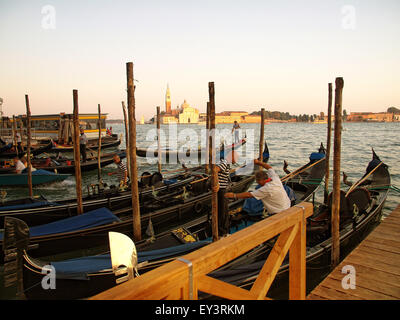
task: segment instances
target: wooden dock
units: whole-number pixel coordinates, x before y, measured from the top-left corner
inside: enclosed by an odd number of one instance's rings
[[[380,225],[373,230],[326,278],[307,296],[307,300],[396,300],[400,299],[400,204],[391,214],[382,221]],[[355,280],[352,289],[350,277]],[[342,269],[347,265],[347,271]]]

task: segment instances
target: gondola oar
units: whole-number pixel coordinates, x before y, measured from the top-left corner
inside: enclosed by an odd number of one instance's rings
[[[383,162],[380,162],[377,166],[361,179],[350,187],[351,188],[347,191],[346,196],[347,197],[350,193],[352,191],[368,178],[376,169],[381,166]]]
[[[294,172],[287,175],[280,180],[283,182],[289,179],[290,178],[292,178],[297,175],[312,167],[321,162],[326,159],[324,158],[323,158],[319,160],[302,169],[302,170],[299,169],[295,171]]]

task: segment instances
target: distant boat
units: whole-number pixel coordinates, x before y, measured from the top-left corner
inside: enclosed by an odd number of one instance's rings
[[[38,185],[55,182],[56,181],[62,181],[68,178],[71,174],[57,174],[44,170],[37,170],[32,173],[32,185]],[[0,186],[28,186],[28,174],[26,173],[17,174],[17,173],[11,174],[0,174]]]

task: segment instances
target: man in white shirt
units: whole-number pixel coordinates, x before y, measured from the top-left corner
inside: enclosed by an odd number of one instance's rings
[[[265,163],[256,159],[254,162],[255,165],[259,165],[268,170],[266,171],[260,171],[256,173],[256,181],[261,187],[255,191],[249,192],[245,192],[237,194],[231,193],[226,193],[224,197],[238,199],[254,198],[263,202],[264,208],[264,217],[268,214],[272,215],[290,208],[291,202],[285,190],[279,177],[272,168],[269,164]]]

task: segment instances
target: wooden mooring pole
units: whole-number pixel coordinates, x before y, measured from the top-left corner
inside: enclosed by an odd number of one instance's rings
[[[210,125],[209,150],[210,154],[212,155],[210,164],[211,166],[211,183],[212,189],[216,189],[219,183],[216,168],[216,152],[215,129],[215,95],[214,82],[209,82],[209,114],[210,120],[209,127]],[[212,191],[212,225],[213,241],[217,241],[219,239],[218,230],[218,192]]]
[[[129,144],[129,135],[128,122],[126,108],[125,103],[126,102],[122,101],[122,106],[124,118],[125,135],[126,149],[126,154],[127,164],[128,176],[131,177],[130,172],[131,168],[130,167],[130,156],[129,149],[130,151]]]
[[[129,133],[129,150],[128,150],[130,157],[130,174],[132,201],[133,227],[133,235],[134,241],[141,241],[141,232],[140,209],[139,203],[138,182],[137,164],[136,153],[136,129],[135,106],[135,98],[134,93],[135,89],[134,84],[133,63],[129,61],[126,65],[127,71],[127,95],[128,111]]]
[[[29,99],[28,95],[25,95],[26,108],[27,122],[27,126],[26,124],[27,130],[27,164],[28,170],[27,168],[28,173],[27,178],[28,176],[28,183],[29,197],[33,197],[32,176],[31,156],[30,158],[31,151],[31,113],[30,108]],[[22,136],[21,134],[21,138],[22,140]]]
[[[74,130],[73,141],[74,156],[75,170],[76,188],[77,200],[77,214],[83,214],[82,191],[81,171],[80,160],[80,144],[79,137],[80,133],[79,126],[79,118],[78,95],[78,90],[74,89],[73,92],[73,126]]]
[[[326,156],[325,177],[324,201],[324,203],[326,203],[329,192],[330,167],[330,161],[331,139],[331,126],[332,104],[332,83],[328,83],[328,109],[327,130],[327,141]]]
[[[210,134],[210,104],[211,103],[207,102],[206,122],[206,138],[207,136],[206,143],[206,156],[205,173],[208,174],[210,173],[210,168],[212,160],[212,150],[210,147],[211,144],[210,143],[211,139]]]
[[[158,172],[161,172],[161,160],[162,162],[161,148],[160,123],[160,106],[157,106],[157,120],[156,118],[157,124],[157,145],[158,163]]]
[[[264,137],[264,130],[265,124],[264,126],[265,116],[265,110],[263,107],[261,110],[260,129],[259,149],[259,161],[263,161],[263,155]],[[259,166],[259,170],[262,171],[263,167],[261,166]]]
[[[98,167],[98,179],[99,185],[101,185],[103,184],[102,180],[101,171],[101,129],[102,131],[101,124],[101,107],[99,103],[98,105],[98,134],[99,132],[98,141],[98,149],[97,153]]]
[[[340,258],[340,241],[339,237],[340,209],[340,173],[341,151],[341,141],[342,119],[342,95],[344,83],[343,78],[336,78],[335,85],[336,85],[335,92],[335,119],[334,142],[333,174],[333,185],[331,221],[332,246],[331,257],[331,267],[333,268],[338,265]]]

